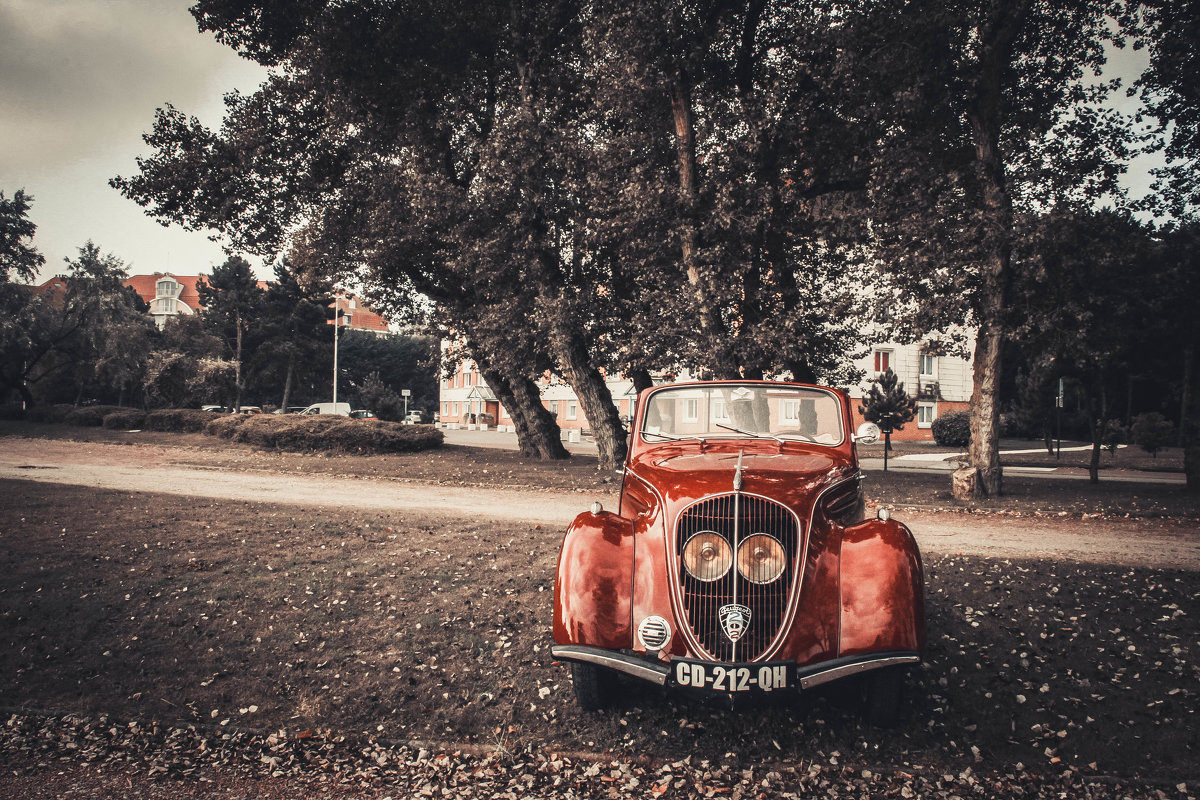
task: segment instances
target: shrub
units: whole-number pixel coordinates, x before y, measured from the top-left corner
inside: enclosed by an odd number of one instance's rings
[[[146,412],[138,409],[124,409],[104,415],[102,422],[105,429],[125,430],[137,429],[143,427],[146,417]]]
[[[410,426],[378,420],[357,420],[335,415],[229,415],[213,421],[204,429],[206,433],[235,441],[273,449],[296,450],[323,450],[351,453],[411,452],[441,446],[443,438],[441,432],[427,426]]]
[[[73,410],[72,406],[65,404],[59,404],[48,406],[36,406],[26,410],[25,418],[29,421],[43,423],[63,423],[68,413]]]
[[[1133,420],[1130,429],[1130,435],[1133,442],[1156,457],[1158,449],[1171,445],[1175,435],[1175,428],[1173,423],[1161,414],[1156,412],[1138,414]]]
[[[202,411],[198,409],[157,409],[147,414],[143,427],[148,430],[172,432],[200,432],[204,430],[205,426],[217,416],[212,412]]]
[[[104,417],[111,413],[128,410],[117,406],[99,405],[95,406],[86,406],[73,409],[66,414],[64,422],[70,425],[95,427],[102,426]]]
[[[965,411],[947,413],[935,419],[931,426],[932,434],[936,443],[941,446],[952,447],[966,447],[970,441],[970,413]]]

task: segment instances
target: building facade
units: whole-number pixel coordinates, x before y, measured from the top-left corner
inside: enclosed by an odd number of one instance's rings
[[[874,346],[854,365],[864,373],[864,379],[856,386],[848,387],[854,417],[852,428],[864,422],[859,407],[873,380],[890,368],[895,372],[909,394],[917,399],[917,418],[892,434],[892,441],[932,441],[932,422],[941,415],[968,409],[972,388],[972,366],[970,361],[919,345],[885,342]],[[439,421],[451,425],[506,426],[513,424],[509,414],[487,385],[472,360],[459,361],[453,374],[440,380]],[[560,428],[567,432],[589,430],[590,426],[576,395],[570,386],[548,373],[539,382],[542,403],[554,416]],[[606,382],[622,420],[628,425],[633,415],[636,397],[632,382],[621,378],[610,378]]]

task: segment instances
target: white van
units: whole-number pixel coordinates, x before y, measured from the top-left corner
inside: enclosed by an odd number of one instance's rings
[[[314,414],[333,414],[350,417],[351,407],[349,403],[337,403],[327,402],[325,403],[317,403],[309,406],[299,413],[307,415]]]

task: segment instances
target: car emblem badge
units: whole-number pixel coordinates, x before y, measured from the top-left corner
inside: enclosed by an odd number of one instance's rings
[[[751,615],[751,609],[743,605],[737,604],[728,604],[721,607],[718,612],[721,625],[726,637],[732,642],[739,641],[748,626]]]

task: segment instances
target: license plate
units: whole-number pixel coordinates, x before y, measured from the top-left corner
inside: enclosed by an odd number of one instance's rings
[[[792,664],[788,662],[780,663],[723,664],[679,659],[674,661],[671,675],[674,683],[682,688],[703,689],[724,693],[767,692],[789,688]]]

